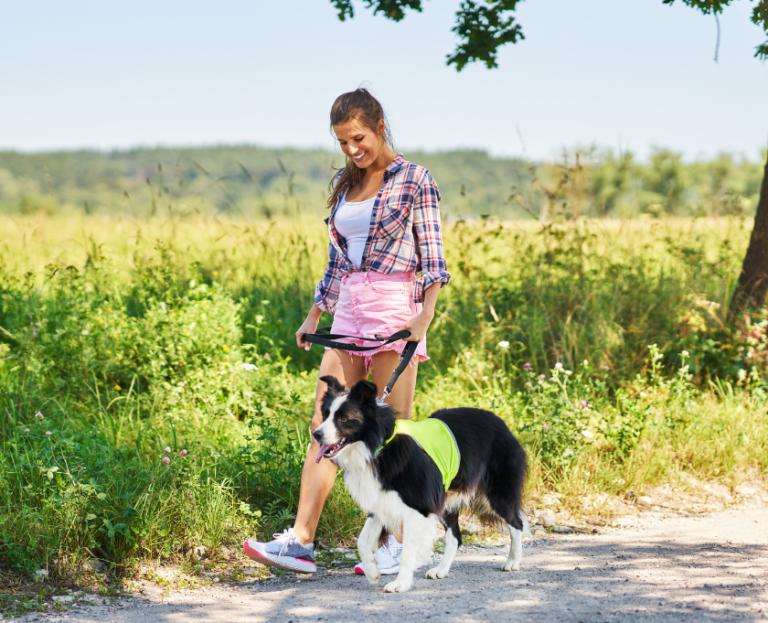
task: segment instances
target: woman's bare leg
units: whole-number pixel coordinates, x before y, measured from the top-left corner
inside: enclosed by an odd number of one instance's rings
[[[293,531],[300,542],[307,544],[314,540],[316,528],[325,502],[334,484],[337,468],[330,460],[315,461],[321,447],[312,440],[305,462],[302,474],[298,509]],[[348,388],[360,380],[367,378],[363,357],[352,355],[347,352],[338,350],[327,350],[320,365],[319,376],[332,375]],[[322,424],[321,401],[327,387],[325,383],[318,380],[311,430]]]
[[[392,391],[385,401],[393,407],[397,413],[397,417],[403,419],[410,419],[418,370],[418,363],[414,357],[401,375]],[[374,382],[377,386],[380,397],[394,370],[400,363],[399,353],[395,351],[384,351],[376,354],[372,357],[371,369]]]

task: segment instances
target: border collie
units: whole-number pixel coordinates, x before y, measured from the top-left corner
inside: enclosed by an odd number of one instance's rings
[[[459,470],[446,492],[440,469],[413,438],[398,433],[390,440],[395,430],[395,413],[391,407],[377,402],[377,385],[364,380],[356,383],[348,393],[334,376],[320,378],[329,387],[322,400],[323,423],[314,431],[313,437],[321,446],[317,461],[324,457],[331,460],[343,470],[345,483],[352,497],[369,516],[358,539],[358,549],[365,575],[372,587],[381,578],[374,556],[382,533],[403,530],[403,544],[399,575],[384,587],[385,592],[405,592],[412,588],[414,569],[430,560],[437,535],[437,520],[445,525],[445,552],[439,564],[425,573],[428,579],[446,578],[462,539],[458,521],[460,508],[468,504],[481,520],[507,527],[511,537],[510,552],[502,570],[510,571],[519,569],[522,557],[523,518],[521,504],[526,468],[526,456],[522,447],[499,417],[487,411],[470,408],[441,409],[430,416],[442,421],[452,433],[460,454]]]

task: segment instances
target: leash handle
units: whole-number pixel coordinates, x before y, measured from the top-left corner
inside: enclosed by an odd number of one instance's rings
[[[305,341],[331,348],[360,352],[370,351],[392,343],[410,336],[411,332],[407,330],[399,331],[388,337],[376,336],[373,338],[366,338],[358,336],[352,336],[330,333],[331,326],[318,328],[317,333],[305,333],[304,336]],[[336,341],[342,338],[348,338],[358,340],[378,342],[383,342],[374,346],[363,346]]]

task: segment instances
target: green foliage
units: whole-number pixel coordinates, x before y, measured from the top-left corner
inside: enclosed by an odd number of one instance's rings
[[[191,217],[123,222],[98,216],[38,216],[3,220],[8,235],[0,275],[0,563],[26,574],[43,567],[64,576],[81,571],[85,559],[100,558],[117,571],[138,557],[175,558],[202,544],[211,549],[283,530],[295,518],[321,349],[296,350],[294,337],[325,261],[327,232],[305,220],[259,222]],[[753,315],[731,334],[719,334],[717,301],[726,300],[751,228],[746,218],[589,221],[554,212],[550,223],[455,222],[444,227],[452,283],[442,291],[429,338],[430,362],[421,366],[414,410],[419,419],[444,406],[473,405],[497,411],[524,442],[531,459],[530,496],[553,487],[577,500],[584,490],[621,491],[664,480],[677,469],[731,478],[747,467],[766,470],[765,319]],[[318,541],[351,543],[365,518],[338,482],[321,517]],[[568,182],[555,189],[576,211],[581,185]],[[56,245],[59,238],[69,240],[66,253]]]
[[[328,152],[305,150],[274,150],[235,146],[193,149],[146,149],[104,154],[93,151],[32,154],[0,153],[0,212],[20,214],[126,214],[134,216],[213,215],[227,213],[269,219],[281,216],[326,214],[327,186],[335,168],[343,163],[342,157]],[[681,152],[655,149],[647,163],[639,162],[630,152],[590,149],[564,152],[560,163],[530,163],[517,159],[492,158],[481,150],[406,154],[408,158],[428,168],[440,185],[443,215],[452,218],[474,215],[548,220],[561,216],[621,217],[679,215],[703,216],[753,214],[757,206],[763,166],[725,153],[710,161],[684,162]]]

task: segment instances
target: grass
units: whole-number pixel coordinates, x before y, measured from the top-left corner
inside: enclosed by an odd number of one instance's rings
[[[179,558],[201,543],[212,551],[258,533],[263,537],[289,526],[295,514],[320,350],[296,351],[293,334],[303,319],[326,258],[327,238],[321,223],[292,220],[249,221],[198,217],[139,220],[93,216],[1,218],[0,250],[0,561],[19,576],[47,568],[55,578],[75,578],[90,558],[104,559],[115,574],[129,575],[140,560]],[[430,363],[421,367],[414,416],[421,419],[438,408],[462,404],[488,408],[500,414],[525,444],[530,456],[529,502],[537,505],[546,492],[558,491],[565,506],[578,513],[585,495],[638,493],[683,473],[735,486],[746,472],[764,474],[768,466],[768,422],[765,386],[765,319],[755,314],[733,329],[723,324],[724,310],[752,227],[749,219],[727,218],[576,222],[543,226],[534,222],[460,222],[445,227],[447,258],[453,281],[442,293],[429,335]],[[339,482],[329,500],[317,535],[321,544],[351,543],[364,519]]]

